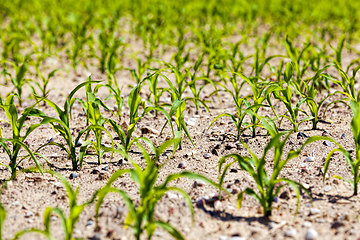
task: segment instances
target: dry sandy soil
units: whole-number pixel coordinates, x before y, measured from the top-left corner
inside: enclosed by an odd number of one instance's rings
[[[335,179],[332,175],[339,175],[351,179],[349,167],[340,153],[334,156],[325,183],[322,178],[322,170],[325,157],[334,146],[326,146],[322,140],[307,146],[299,157],[291,160],[284,169],[282,175],[304,184],[311,191],[312,201],[302,192],[299,210],[296,215],[296,198],[291,188],[284,188],[274,207],[273,214],[269,220],[262,217],[262,210],[258,203],[250,197],[246,196],[241,209],[237,209],[236,198],[238,192],[250,186],[255,187],[255,183],[248,174],[235,165],[231,168],[226,177],[224,185],[232,194],[224,196],[220,201],[217,197],[217,189],[189,179],[182,179],[176,182],[176,186],[184,189],[191,197],[195,211],[194,222],[183,198],[175,193],[168,193],[160,202],[156,209],[156,217],[170,223],[182,232],[186,239],[207,239],[211,240],[240,239],[305,239],[307,234],[316,231],[317,239],[356,239],[360,237],[360,227],[359,220],[360,208],[358,196],[352,196],[352,187],[344,181]],[[187,105],[185,120],[189,123],[188,128],[194,140],[195,147],[186,139],[182,150],[177,151],[174,156],[162,156],[162,161],[169,159],[168,163],[160,170],[160,182],[169,174],[186,170],[202,174],[217,182],[218,172],[218,162],[222,155],[236,152],[248,156],[247,150],[230,134],[235,134],[235,128],[228,118],[219,119],[208,131],[209,123],[219,114],[225,112],[235,112],[231,97],[225,93],[220,93],[221,101],[214,97],[209,99],[210,113],[201,108],[198,112],[192,104]],[[68,202],[66,192],[57,178],[49,174],[19,173],[16,179],[7,183],[7,187],[1,192],[1,201],[7,211],[7,216],[4,226],[4,239],[11,239],[18,230],[43,227],[43,212],[49,206],[62,208],[67,214]],[[79,187],[78,203],[89,200],[95,191],[106,184],[108,179],[116,170],[132,166],[116,154],[112,160],[108,153],[99,167],[95,157],[86,157],[83,168],[75,172],[71,170],[71,163],[64,152],[54,147],[47,147],[41,152],[50,159],[54,170],[66,177],[73,187]],[[133,239],[132,229],[122,227],[128,210],[119,196],[111,194],[106,197],[100,211],[99,228],[95,230],[95,204],[86,207],[75,227],[74,236],[89,239]],[[348,149],[354,149],[352,134],[350,127],[351,110],[343,105],[336,105],[327,112],[327,119],[331,124],[319,124],[320,130],[311,130],[310,122],[300,126],[300,131],[309,136],[320,135],[329,135]],[[54,65],[62,68],[50,82],[51,92],[49,98],[62,106],[68,93],[91,73],[94,79],[107,79],[95,69],[79,70],[76,75],[68,68],[66,63],[53,60],[47,63],[51,70]],[[28,146],[33,150],[47,141],[56,134],[49,126],[43,126],[35,131],[27,141]],[[245,134],[242,138],[259,157],[270,137],[265,135],[265,131],[259,129],[257,137],[253,138]],[[166,118],[147,116],[139,122],[135,135],[140,136],[142,128],[148,127],[159,131]],[[115,185],[129,193],[133,199],[138,199],[137,186],[127,175],[117,181]],[[75,103],[72,124],[74,132],[85,127],[85,117],[80,105]],[[123,93],[126,98],[134,82],[125,70],[118,77],[119,84],[123,87]],[[286,151],[299,148],[307,139],[294,133],[286,145]],[[59,217],[52,217],[51,231],[56,239],[62,239],[63,233]],[[143,134],[158,144],[164,141],[170,134],[168,127],[161,137],[156,132]],[[169,235],[158,228],[153,239],[172,239]],[[132,157],[142,165],[143,161],[134,145]],[[10,176],[5,167],[0,167],[0,177],[3,181]],[[9,137],[10,127],[6,123],[0,122],[4,135]],[[47,106],[41,106],[42,111],[55,117],[55,112]],[[12,90],[10,87],[1,87],[0,93],[2,97]],[[38,234],[25,235],[22,239],[42,239]],[[281,103],[275,102],[279,112],[284,112],[285,108]],[[1,151],[0,162],[8,163],[7,157]],[[31,105],[34,100],[26,99],[23,106]],[[123,118],[126,122],[128,109],[124,107]],[[290,129],[290,124],[284,121],[282,128]],[[83,89],[76,95],[83,98],[85,94]],[[33,162],[23,162],[22,167],[30,166]],[[309,156],[313,156],[314,161],[309,162],[305,160]],[[271,114],[270,110],[264,109],[261,114]],[[4,113],[0,111],[0,119],[5,119]],[[54,141],[64,141],[58,135]],[[28,123],[38,121],[32,117]],[[76,174],[75,178],[70,179],[70,174]],[[148,91],[143,87],[144,97]],[[206,89],[204,96],[212,90]],[[28,89],[23,96],[29,96]],[[105,116],[111,117],[109,113],[104,112]],[[249,89],[244,88],[244,96]],[[270,153],[268,161],[270,166],[271,158]],[[105,98],[106,91],[100,96]],[[109,100],[109,107],[114,104]],[[45,168],[45,162],[41,161]]]

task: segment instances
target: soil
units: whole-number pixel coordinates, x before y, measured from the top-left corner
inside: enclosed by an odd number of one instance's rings
[[[201,182],[187,179],[177,180],[175,185],[188,193],[193,201],[194,211],[194,219],[182,196],[173,192],[167,193],[156,208],[156,218],[172,224],[188,239],[207,239],[211,240],[240,239],[305,239],[309,229],[317,231],[318,239],[356,239],[360,237],[360,200],[358,196],[352,196],[353,190],[351,185],[332,176],[338,175],[348,179],[352,177],[349,166],[340,154],[334,155],[325,182],[322,176],[324,160],[334,145],[326,146],[322,140],[305,147],[300,156],[289,161],[282,172],[283,176],[299,182],[308,188],[311,193],[312,201],[302,191],[298,212],[296,213],[297,199],[295,193],[291,188],[285,187],[274,205],[272,216],[268,219],[263,217],[262,209],[257,201],[246,195],[242,207],[238,210],[236,201],[238,193],[248,187],[256,187],[255,183],[248,173],[241,171],[238,165],[234,164],[227,173],[224,185],[231,193],[225,194],[219,201],[218,190]],[[183,148],[172,157],[170,153],[161,157],[161,161],[168,161],[159,172],[159,184],[169,174],[186,170],[202,174],[216,182],[218,177],[218,162],[221,157],[230,153],[238,153],[245,156],[250,154],[234,136],[235,127],[229,118],[221,118],[209,129],[209,124],[218,114],[226,112],[236,113],[231,96],[221,91],[220,100],[215,96],[209,98],[210,113],[202,108],[197,111],[192,103],[187,104],[185,119],[195,146],[185,137]],[[1,201],[7,211],[7,215],[3,231],[4,239],[11,239],[20,230],[35,228],[43,229],[43,215],[46,207],[57,207],[68,213],[68,200],[66,192],[57,178],[47,173],[42,174],[37,172],[27,173],[19,171],[17,178],[9,182],[1,194]],[[128,168],[132,165],[116,154],[112,159],[107,153],[99,166],[96,157],[86,156],[82,170],[72,171],[71,162],[63,151],[55,147],[47,147],[40,152],[47,157],[52,164],[52,168],[66,178],[75,189],[79,186],[78,203],[82,203],[90,199],[96,190],[105,185],[111,175],[119,169]],[[109,194],[100,208],[99,227],[95,229],[95,203],[86,207],[75,227],[74,236],[89,239],[133,239],[132,230],[123,226],[127,211],[124,201],[117,194]],[[319,130],[311,130],[311,124],[307,122],[301,125],[299,131],[309,136],[322,135],[330,136],[348,149],[355,149],[350,124],[352,115],[349,107],[338,104],[328,110],[326,119],[330,124],[319,123]],[[81,67],[74,74],[66,60],[48,59],[44,69],[50,71],[56,67],[62,68],[49,83],[51,89],[49,98],[62,106],[69,92],[91,73],[93,80],[105,80],[106,76],[102,74],[95,68],[86,70]],[[162,116],[146,115],[138,124],[135,136],[141,136],[142,127],[157,131],[142,134],[158,144],[171,136],[169,126],[160,137],[158,133],[166,119]],[[35,149],[53,137],[55,141],[64,142],[48,125],[39,128],[25,141],[31,149]],[[261,156],[265,145],[269,142],[270,138],[264,130],[258,129],[256,137],[252,138],[246,130],[241,138],[257,156]],[[134,199],[139,199],[137,185],[125,174],[113,185],[124,190]],[[72,130],[76,132],[85,127],[85,116],[80,104],[76,103],[73,110]],[[127,70],[123,70],[117,77],[126,100],[134,81]],[[285,147],[285,152],[298,148],[307,140],[294,132],[289,139]],[[53,215],[51,223],[51,232],[56,239],[63,239],[63,231],[59,217]],[[153,239],[172,239],[167,233],[158,228]],[[144,161],[137,152],[135,145],[131,156],[143,166]],[[0,122],[4,136],[10,136],[11,130],[8,124]],[[10,174],[5,167],[0,167],[0,178],[4,180],[9,178]],[[52,116],[56,116],[54,110],[42,104],[39,109]],[[279,102],[274,101],[274,105],[279,113],[285,113],[285,107]],[[27,234],[20,239],[45,239],[37,234]],[[11,86],[1,87],[0,93],[2,97],[12,90]],[[8,160],[4,152],[0,152],[0,162],[7,164]],[[24,168],[35,165],[26,159],[20,166]],[[33,100],[27,97],[21,109],[32,104]],[[125,103],[122,119],[126,122],[128,109]],[[282,129],[291,129],[291,125],[283,120]],[[271,110],[264,108],[260,115],[271,115]],[[84,98],[85,92],[83,88],[78,92],[77,97]],[[146,85],[141,92],[145,99],[148,91]],[[108,92],[103,90],[99,95],[104,100]],[[39,122],[37,118],[30,118],[27,123]],[[250,92],[250,88],[244,87],[243,96]],[[24,97],[30,96],[30,90],[25,88]],[[206,88],[203,96],[207,96],[212,89]],[[4,112],[0,110],[0,119],[6,119]],[[46,161],[39,159],[40,163],[47,169]],[[270,152],[268,158],[269,170],[272,161]],[[103,111],[104,115],[113,118],[109,112]],[[310,156],[314,158],[310,163],[305,159]],[[109,139],[104,135],[105,143],[110,144]],[[114,103],[110,100],[106,104],[113,107]],[[134,62],[130,61],[124,64],[132,66]],[[162,98],[166,102],[168,96]]]

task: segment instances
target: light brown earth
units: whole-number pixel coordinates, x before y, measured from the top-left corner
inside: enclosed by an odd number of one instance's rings
[[[296,215],[296,198],[291,190],[286,187],[275,205],[270,221],[262,217],[262,211],[258,202],[248,196],[244,198],[242,209],[237,209],[236,198],[237,194],[227,195],[221,200],[216,200],[217,189],[188,179],[182,179],[176,182],[176,186],[184,189],[191,197],[195,211],[194,222],[184,199],[175,193],[169,193],[160,202],[156,209],[156,217],[172,224],[188,239],[207,239],[211,240],[240,239],[287,239],[289,234],[295,239],[304,239],[308,229],[314,229],[318,234],[318,239],[360,239],[360,200],[358,196],[352,196],[352,187],[344,181],[335,179],[332,175],[340,175],[347,179],[351,177],[350,169],[340,154],[334,156],[325,183],[322,179],[322,171],[324,159],[332,148],[320,141],[307,146],[299,157],[291,160],[284,169],[282,175],[306,185],[314,198],[312,202],[303,194],[300,200],[299,210]],[[209,123],[220,113],[235,111],[231,97],[225,93],[220,93],[221,102],[215,97],[210,98],[210,112],[201,109],[197,112],[192,104],[187,104],[185,120],[193,119],[195,126],[187,125],[196,146],[194,148],[186,138],[182,150],[177,151],[173,158],[168,155],[162,157],[162,161],[169,157],[169,161],[160,171],[160,181],[168,174],[185,170],[202,174],[217,182],[218,176],[218,162],[222,155],[236,152],[248,156],[247,150],[230,134],[235,134],[235,128],[228,118],[219,119],[208,131]],[[1,195],[1,201],[7,211],[7,216],[4,226],[4,238],[10,240],[18,230],[34,228],[43,228],[43,213],[47,206],[58,207],[68,212],[68,201],[65,190],[57,179],[49,174],[19,172],[18,177],[7,184]],[[80,188],[78,199],[79,203],[89,200],[95,191],[106,184],[109,176],[117,170],[132,166],[127,162],[120,163],[122,158],[116,155],[111,160],[108,153],[99,167],[95,157],[86,157],[83,168],[75,172],[71,170],[71,164],[64,152],[54,147],[46,147],[42,153],[53,163],[53,169],[68,179],[72,186]],[[112,194],[107,196],[101,208],[99,220],[100,228],[95,230],[94,220],[95,204],[86,207],[76,226],[74,236],[89,239],[133,239],[132,229],[124,229],[123,225],[127,212],[125,205],[119,196]],[[320,130],[311,130],[311,123],[306,123],[300,126],[300,131],[310,136],[328,134],[348,149],[355,149],[350,128],[351,110],[343,105],[336,105],[327,111],[327,119],[331,124],[319,124]],[[48,71],[58,67],[62,68],[50,82],[51,92],[49,98],[62,106],[68,93],[90,74],[96,79],[103,80],[107,79],[95,68],[81,69],[75,75],[66,62],[54,59],[47,62]],[[226,177],[225,187],[236,193],[250,186],[255,187],[255,183],[246,172],[241,171],[237,165],[233,165]],[[27,141],[28,146],[33,150],[47,141],[56,134],[49,126],[43,126],[35,131]],[[265,135],[265,131],[259,129],[257,137],[252,138],[246,134],[242,138],[259,157],[270,137]],[[140,136],[143,127],[159,130],[166,119],[160,115],[159,117],[147,116],[139,122],[135,135]],[[127,175],[117,181],[115,185],[129,193],[134,199],[138,199],[137,186]],[[79,104],[75,104],[73,112],[72,130],[84,129],[85,117]],[[123,93],[126,99],[130,90],[129,86],[135,83],[124,69],[118,76],[119,85],[123,86]],[[290,138],[286,146],[286,151],[299,148],[306,138],[299,138],[295,132]],[[50,230],[56,239],[62,239],[63,231],[58,217],[54,217]],[[168,128],[162,136],[153,133],[144,135],[159,144],[171,135]],[[153,239],[172,239],[167,233],[158,228]],[[11,175],[4,167],[0,167],[0,179],[5,180]],[[9,125],[0,121],[4,136],[9,136],[10,132]],[[54,110],[46,106],[40,106],[45,113],[55,116]],[[12,90],[10,87],[1,87],[0,93],[2,97]],[[22,239],[42,239],[38,234],[25,235]],[[281,114],[286,110],[281,103],[276,102],[277,109]],[[4,153],[0,153],[0,162],[9,163]],[[314,162],[304,162],[306,156],[314,156]],[[131,154],[140,164],[143,160],[137,154]],[[33,99],[25,99],[24,106],[33,104]],[[290,124],[284,121],[282,128],[290,129]],[[271,114],[270,109],[263,109],[261,114]],[[77,96],[84,98],[85,93],[82,89]],[[77,178],[69,179],[71,173],[78,174]],[[5,119],[4,113],[0,111],[0,119]],[[207,197],[215,201],[200,201]],[[100,96],[104,99],[107,92],[102,92]],[[28,88],[23,96],[30,96]],[[147,90],[146,85],[143,89],[143,98]],[[127,119],[125,106],[123,120]],[[24,168],[33,162],[24,162]],[[250,90],[244,87],[244,95]],[[211,92],[209,87],[203,96]],[[63,141],[58,135],[55,141]],[[205,158],[203,154],[210,154],[210,158]],[[109,106],[113,106],[114,102],[108,101]],[[105,116],[111,117],[109,113],[104,111]],[[38,121],[32,118],[28,123]],[[41,161],[46,168],[45,161]]]

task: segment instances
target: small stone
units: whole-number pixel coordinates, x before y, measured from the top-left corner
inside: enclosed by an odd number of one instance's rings
[[[230,173],[237,173],[239,171],[235,168],[231,168],[230,171]]]
[[[50,220],[53,221],[57,220],[57,217],[55,216],[51,216]]]
[[[310,211],[310,215],[315,215],[321,212],[319,209],[315,208],[311,208]]]
[[[332,189],[331,186],[328,185],[324,187],[324,191],[327,192],[328,192]]]
[[[143,135],[148,134],[153,134],[158,135],[161,133],[157,130],[149,127],[143,127],[139,130],[141,130],[141,134]]]
[[[69,179],[73,179],[78,177],[80,175],[73,173],[71,173],[69,177]]]
[[[321,218],[317,218],[316,221],[318,223],[325,223],[325,220]]]
[[[187,165],[187,163],[185,162],[181,162],[178,164],[178,168],[182,169],[186,169]]]
[[[339,229],[337,228],[341,227],[346,225],[341,221],[335,220],[331,225],[331,229]]]
[[[206,159],[209,159],[211,156],[211,154],[207,153],[206,153],[202,156]]]
[[[193,188],[200,187],[204,185],[205,183],[203,181],[199,180],[195,180],[193,184]]]
[[[101,240],[102,238],[102,234],[100,233],[96,233],[95,235],[89,238],[89,240]]]
[[[303,222],[302,226],[305,227],[309,228],[310,227],[312,226],[312,223],[308,221],[304,221],[306,222]]]
[[[310,185],[305,183],[304,185],[303,183],[303,187],[306,189],[309,189],[310,187]]]
[[[14,201],[14,203],[13,201],[11,205],[15,207],[20,206],[20,202],[18,201]]]
[[[346,136],[345,132],[344,134],[343,132],[340,137],[340,139],[344,139]]]
[[[90,173],[91,174],[98,174],[101,172],[97,169],[93,169]]]
[[[216,202],[215,200],[214,207],[216,210],[220,210],[222,207],[222,203],[221,202],[217,200]]]
[[[196,122],[196,118],[192,118],[188,119],[188,121],[186,123],[186,125],[193,126],[195,126]]]
[[[284,234],[285,236],[286,237],[295,238],[297,233],[296,229],[292,228],[290,228],[286,230]]]
[[[298,132],[297,137],[297,139],[302,138],[309,138],[309,136],[302,132]]]
[[[326,140],[322,143],[326,146],[331,147],[332,145],[332,143],[328,140]]]
[[[311,228],[307,230],[305,237],[306,240],[313,240],[317,238],[318,236],[318,234],[316,230]]]
[[[232,240],[245,240],[245,238],[243,238],[245,237],[235,236],[227,239]]]
[[[315,157],[309,156],[303,160],[305,161],[303,162],[314,162],[314,158]]]
[[[356,235],[356,233],[357,233],[355,229],[351,229],[349,232],[350,235]]]
[[[282,199],[289,200],[290,198],[289,192],[288,191],[284,191],[280,194],[279,198]]]
[[[34,214],[32,211],[27,211],[25,214],[25,218],[29,218],[35,215]]]
[[[88,220],[85,226],[88,227],[88,226],[92,226],[96,223],[94,221],[90,219],[91,220]]]
[[[167,192],[166,195],[169,199],[178,199],[179,198],[178,194],[171,192]]]
[[[109,165],[105,166],[100,170],[107,171],[109,170],[109,166],[107,166]]]

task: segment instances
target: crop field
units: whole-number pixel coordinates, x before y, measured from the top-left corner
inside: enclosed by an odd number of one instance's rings
[[[250,0],[91,0],[1,0],[0,8],[0,239],[90,239],[94,240],[111,239],[185,239],[234,240],[257,239],[360,239],[360,200],[358,187],[360,178],[360,31],[360,1],[346,0]]]

